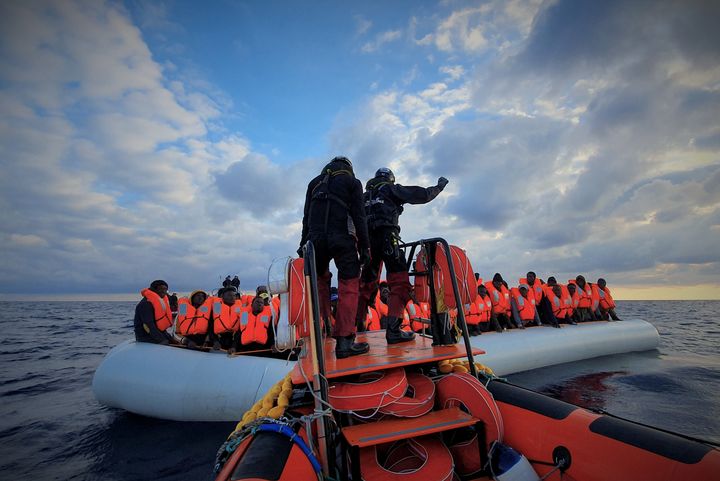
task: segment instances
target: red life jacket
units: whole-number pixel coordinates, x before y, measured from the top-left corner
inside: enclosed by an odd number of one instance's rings
[[[178,313],[176,325],[176,332],[182,336],[193,335],[201,335],[207,333],[212,311],[212,300],[209,296],[203,304],[196,309],[191,303],[190,299],[184,297],[179,299]]]
[[[375,309],[380,317],[384,317],[388,316],[388,305],[382,302],[381,300],[379,290],[378,292],[375,301]]]
[[[504,314],[509,315],[511,310],[510,307],[510,295],[508,289],[502,283],[499,291],[495,288],[492,282],[490,281],[485,283],[492,305],[492,312],[498,314]]]
[[[214,333],[217,334],[221,334],[229,332],[238,332],[240,317],[241,312],[248,310],[243,306],[240,300],[237,300],[232,306],[228,306],[219,297],[212,297],[212,313]]]
[[[366,316],[366,330],[371,331],[380,330],[380,317],[378,311],[371,307],[368,307],[368,312]]]
[[[478,294],[470,305],[469,310],[466,316],[467,323],[470,325],[477,325],[481,323],[487,322],[490,320],[492,309],[492,303],[489,296],[483,297]]]
[[[616,306],[610,292],[609,288],[605,287],[603,290],[598,287],[598,291],[600,307],[604,310],[614,309]]]
[[[565,316],[572,316],[574,312],[575,306],[573,298],[570,294],[568,290],[566,285],[560,285],[561,289],[561,302],[565,311]]]
[[[167,295],[162,298],[156,293],[147,288],[141,291],[141,295],[151,303],[154,311],[154,320],[159,331],[164,331],[173,324],[173,318],[169,303],[169,299]]]
[[[275,311],[272,304],[264,306],[263,310],[257,314],[253,314],[251,308],[243,308],[239,316],[239,326],[241,334],[241,344],[246,345],[254,343],[263,344],[267,344],[268,340],[268,330],[275,316]]]
[[[528,298],[523,297],[518,288],[512,288],[511,293],[516,304],[520,317],[521,321],[531,321],[535,319],[535,300],[528,291]]]
[[[241,304],[243,307],[247,306],[251,306],[250,305],[255,296],[250,294],[242,294],[239,299]]]

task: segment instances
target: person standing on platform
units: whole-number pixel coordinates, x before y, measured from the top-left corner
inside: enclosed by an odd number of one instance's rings
[[[154,343],[166,345],[172,343],[173,339],[165,330],[173,324],[173,318],[167,293],[169,285],[163,280],[156,280],[151,283],[149,288],[144,289],[140,292],[143,298],[137,305],[135,310],[134,325],[134,329],[136,341]]]
[[[302,256],[302,248],[309,239],[315,247],[315,261],[318,278],[318,289],[321,316],[327,319],[331,314],[329,261],[333,259],[338,270],[338,303],[333,336],[336,340],[335,354],[338,359],[365,353],[370,349],[368,343],[354,343],[356,328],[355,324],[361,265],[367,263],[370,257],[368,235],[362,196],[362,184],[355,178],[351,161],[345,157],[335,157],[325,166],[320,174],[309,182],[305,199],[302,234],[298,254]]]
[[[405,305],[411,298],[412,287],[409,281],[408,267],[404,251],[399,248],[400,240],[399,216],[403,213],[403,204],[424,204],[434,200],[449,182],[445,177],[439,177],[437,185],[428,187],[412,186],[405,186],[395,183],[395,176],[389,168],[384,167],[377,170],[374,178],[367,181],[365,196],[365,209],[371,241],[371,262],[363,268],[358,306],[358,314],[367,312],[367,306],[376,291],[381,263],[384,263],[387,274],[387,281],[390,292],[388,302],[388,314],[386,328],[386,339],[389,345],[413,340],[416,334],[401,330]]]

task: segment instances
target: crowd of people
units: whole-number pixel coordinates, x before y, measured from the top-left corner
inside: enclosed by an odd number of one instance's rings
[[[195,290],[186,297],[182,297],[173,302],[173,295],[167,296],[168,284],[163,280],[153,281],[148,288],[141,292],[143,298],[136,307],[134,325],[136,340],[140,342],[149,342],[161,344],[181,344],[191,348],[200,348],[205,347],[230,352],[262,350],[270,349],[274,342],[274,327],[277,323],[280,304],[279,297],[271,297],[266,286],[258,286],[253,294],[243,294],[239,289],[239,279],[236,275],[233,280],[228,277],[214,296],[202,290]]]
[[[450,182],[439,176],[436,186],[406,186],[396,183],[394,173],[387,167],[379,168],[365,186],[355,177],[352,162],[346,157],[333,157],[308,184],[303,213],[302,231],[298,255],[303,256],[307,242],[312,240],[318,281],[319,309],[328,333],[336,339],[335,354],[339,359],[368,352],[369,344],[356,341],[356,331],[383,329],[388,344],[412,341],[415,333],[428,327],[431,311],[427,303],[417,302],[409,279],[408,264],[401,244],[399,219],[406,204],[426,204],[436,198]],[[228,276],[215,297],[199,290],[182,299],[167,295],[168,285],[159,279],[142,291],[143,299],[136,308],[135,331],[137,341],[163,343],[177,342],[167,331],[175,322],[175,331],[189,347],[205,345],[231,352],[266,348],[272,345],[274,328],[278,320],[279,299],[271,299],[265,286],[258,286],[254,296],[240,294],[240,278]],[[551,276],[545,283],[531,271],[512,289],[498,272],[485,284],[476,273],[477,291],[463,308],[470,335],[477,335],[492,329],[498,331],[535,325],[561,325],[601,319],[619,320],[614,311],[615,305],[603,279],[592,285],[580,275],[566,285],[560,284]],[[338,287],[331,288],[330,260],[335,262],[338,273]],[[385,269],[387,280],[379,283],[381,265]],[[456,308],[447,311],[452,321],[459,315]]]
[[[148,288],[141,292],[143,298],[136,307],[135,332],[137,341],[164,344],[181,344],[191,348],[203,347],[234,352],[271,349],[280,311],[279,296],[270,296],[266,286],[259,285],[253,294],[243,294],[239,289],[240,283],[237,275],[232,279],[228,276],[215,296],[200,289],[174,301],[172,295],[168,296],[168,284],[162,280],[153,281]],[[471,302],[462,307],[470,336],[475,336],[490,331],[502,332],[509,329],[522,329],[533,326],[548,326],[560,328],[562,324],[574,324],[591,321],[618,321],[614,301],[605,280],[601,278],[595,283],[588,283],[582,274],[562,285],[552,276],[545,282],[530,271],[524,278],[520,278],[516,287],[510,287],[499,272],[486,282],[476,273],[477,294]],[[355,328],[360,332],[387,329],[388,321],[394,322],[389,314],[390,287],[386,281],[381,281],[372,301],[365,307],[365,315],[357,318]],[[402,310],[400,330],[407,333],[430,332],[431,309],[429,303],[416,301],[412,295]],[[337,287],[330,287],[328,298],[331,309],[323,318],[327,333],[331,332],[336,323],[340,298]],[[448,309],[453,324],[457,321],[458,309]]]

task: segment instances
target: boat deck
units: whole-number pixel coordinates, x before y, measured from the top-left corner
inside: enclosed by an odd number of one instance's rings
[[[335,340],[331,338],[324,338],[324,346],[326,377],[329,379],[356,374],[442,360],[467,357],[465,347],[461,340],[457,344],[448,346],[432,346],[432,339],[417,335],[413,341],[391,345],[386,344],[385,330],[357,333],[356,342],[369,342],[370,348],[368,353],[337,360],[334,353]],[[312,357],[308,355],[297,363],[291,374],[293,384],[302,384],[306,382],[305,377],[312,381]],[[480,355],[486,352],[481,349],[473,348],[473,355]]]

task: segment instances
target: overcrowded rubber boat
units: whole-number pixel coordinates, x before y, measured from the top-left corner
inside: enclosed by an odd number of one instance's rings
[[[709,443],[621,419],[604,412],[594,412],[506,383],[483,363],[487,353],[471,344],[462,308],[455,322],[462,340],[418,337],[402,344],[387,345],[376,332],[360,333],[356,338],[371,345],[368,353],[341,359],[336,358],[333,339],[323,338],[318,309],[317,279],[312,262],[305,264],[307,314],[301,321],[305,349],[296,365],[249,408],[218,452],[215,468],[218,480],[312,480],[316,479],[414,481],[464,479],[494,479],[503,481],[572,480],[720,480],[720,449]],[[463,303],[454,261],[439,268],[452,286],[455,307]],[[431,252],[429,265],[434,267],[435,242],[450,257],[450,247],[441,238],[420,243]],[[430,281],[429,288],[433,302],[440,286]],[[305,245],[305,259],[314,259],[312,244]],[[433,331],[443,329],[434,315]]]
[[[265,355],[239,353],[232,355],[222,352],[205,352],[178,347],[139,342],[128,340],[112,349],[95,372],[92,388],[97,400],[104,405],[151,417],[181,421],[232,421],[248,409],[272,386],[294,368],[295,362]],[[598,321],[565,326],[561,329],[534,327],[500,333],[490,332],[471,338],[470,342],[473,347],[484,350],[483,363],[501,376],[558,364],[614,354],[657,349],[659,338],[656,328],[644,320],[634,319],[621,322]],[[381,330],[367,334],[383,338],[385,332]],[[431,345],[432,339],[422,337],[421,342]]]

